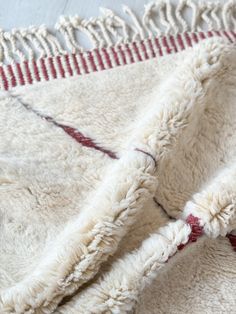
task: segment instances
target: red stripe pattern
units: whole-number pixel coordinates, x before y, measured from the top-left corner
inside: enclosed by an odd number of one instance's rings
[[[118,159],[118,158],[115,153],[108,149],[104,148],[96,143],[94,140],[87,136],[86,136],[81,132],[77,129],[57,122],[52,118],[48,116],[45,116],[42,114],[29,107],[28,105],[24,105],[25,108],[33,112],[38,116],[43,119],[44,119],[58,127],[64,130],[66,134],[67,134],[71,137],[77,142],[79,143],[83,146],[97,150],[105,154],[109,157],[113,159]]]
[[[109,150],[102,147],[97,144],[90,138],[84,135],[79,131],[76,129],[72,127],[56,123],[57,122],[53,122],[54,124],[63,129],[66,133],[83,146],[92,148],[101,152],[107,155],[111,158],[114,159],[118,159],[118,158],[115,153]]]
[[[20,85],[32,84],[35,82],[67,77],[89,73],[112,68],[136,62],[139,62],[169,54],[179,52],[198,43],[200,41],[214,36],[222,37],[231,43],[236,42],[236,33],[232,31],[210,31],[208,32],[187,32],[176,35],[163,36],[159,38],[150,38],[140,41],[133,42],[128,44],[122,44],[106,48],[97,48],[91,51],[87,51],[83,53],[58,55],[53,57],[46,57],[35,60],[30,60],[10,65],[6,65],[0,66],[0,89],[7,90]]]

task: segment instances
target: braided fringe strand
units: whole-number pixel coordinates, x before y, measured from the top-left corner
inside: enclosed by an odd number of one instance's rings
[[[14,29],[10,32],[5,32],[0,29],[0,65],[33,60],[41,58],[62,55],[69,53],[82,53],[85,49],[79,42],[77,38],[77,33],[81,32],[86,35],[92,45],[92,49],[116,46],[159,36],[171,35],[175,35],[179,33],[191,32],[212,31],[218,32],[223,31],[236,31],[236,0],[230,0],[223,4],[216,2],[201,2],[190,0],[180,0],[176,7],[170,0],[161,0],[147,4],[144,9],[144,13],[142,17],[138,18],[132,10],[128,6],[123,6],[123,10],[128,16],[129,23],[118,16],[112,10],[101,8],[102,15],[98,18],[82,19],[77,16],[71,17],[61,17],[55,27],[56,31],[52,33],[44,26],[36,27],[30,27],[26,29]],[[191,11],[191,21],[188,21],[185,17],[185,11]],[[64,43],[60,41],[62,35]]]

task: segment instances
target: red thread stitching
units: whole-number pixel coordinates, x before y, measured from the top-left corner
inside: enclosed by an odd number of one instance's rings
[[[112,46],[111,50],[115,60],[117,66],[120,66],[120,62],[118,56],[118,55],[114,48]]]
[[[181,50],[184,50],[185,49],[184,44],[182,38],[180,34],[177,35],[177,40],[181,48]]]
[[[26,60],[25,59],[24,64],[25,67],[27,80],[29,84],[32,84],[33,80],[32,79],[31,73],[29,67],[28,61]]]
[[[82,63],[83,68],[85,72],[85,73],[89,73],[88,67],[85,59],[82,53],[79,53],[80,58]]]
[[[53,63],[53,58],[51,57],[48,58],[50,68],[53,78],[56,78],[57,77],[56,70]]]
[[[156,56],[152,43],[151,39],[149,37],[148,42],[149,46],[152,53],[152,57],[154,58]]]
[[[33,67],[35,76],[37,81],[41,81],[40,80],[39,72],[37,64],[35,60],[33,60]]]
[[[103,61],[98,49],[93,50],[95,51],[98,61],[98,63],[101,68],[101,70],[104,70],[105,68]]]
[[[69,75],[72,76],[73,74],[73,73],[70,63],[69,59],[69,55],[65,55],[65,59],[67,68],[68,70]]]
[[[12,87],[15,87],[17,85],[16,81],[16,77],[15,76],[11,65],[7,65],[8,70],[11,80]]]
[[[25,81],[23,75],[20,64],[18,63],[16,63],[17,72],[19,77],[20,85],[25,85]]]
[[[48,82],[49,78],[45,64],[45,62],[44,58],[41,58],[40,61],[41,66],[44,78],[45,78]]]
[[[123,51],[121,46],[118,46],[118,49],[120,53],[122,60],[124,64],[128,64],[127,63],[124,51]]]
[[[80,75],[81,73],[77,60],[76,55],[74,54],[72,54],[72,56],[75,67],[77,74]]]
[[[170,36],[170,41],[173,47],[175,52],[178,52],[177,47],[175,43],[174,37],[171,35]]]
[[[8,87],[8,82],[3,68],[4,67],[0,67],[0,75],[2,76],[3,82],[3,86],[5,90],[8,90],[9,86]]]
[[[159,51],[159,55],[162,56],[163,56],[163,53],[159,42],[158,38],[155,38],[155,43]]]
[[[134,58],[132,53],[128,44],[125,45],[126,49],[126,50],[130,58],[131,63],[134,63]]]
[[[94,72],[97,71],[97,68],[95,64],[93,56],[91,51],[88,51],[88,58],[90,63],[92,67],[92,69]]]
[[[163,45],[166,49],[166,51],[169,55],[171,52],[171,50],[168,44],[166,37],[164,36],[162,39]]]
[[[65,77],[65,73],[64,69],[62,65],[61,58],[62,57],[58,56],[56,58],[60,73],[63,78]]]
[[[136,43],[134,42],[133,41],[132,45],[134,49],[134,51],[137,56],[139,61],[142,61],[142,58],[140,54]]]

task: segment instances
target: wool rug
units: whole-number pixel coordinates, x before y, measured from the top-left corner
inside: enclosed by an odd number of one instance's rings
[[[128,17],[124,20],[109,9],[102,9],[101,17],[84,20],[77,16],[60,18],[54,33],[43,26],[0,32],[0,132],[1,136],[0,145],[0,313],[32,314],[129,313],[147,314],[210,313],[236,313],[236,213],[236,49],[236,2],[230,1],[221,4],[214,2],[181,1],[176,5],[166,0],[146,4],[143,13],[135,14],[129,7],[123,7]],[[94,47],[87,51],[80,43],[81,36],[86,35]]]

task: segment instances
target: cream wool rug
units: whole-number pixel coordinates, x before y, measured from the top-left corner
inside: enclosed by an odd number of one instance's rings
[[[77,17],[62,18],[57,25],[57,31],[51,33],[44,27],[0,33],[1,64],[0,69],[0,225],[1,252],[0,257],[0,313],[52,313],[61,314],[102,313],[174,314],[185,313],[236,313],[236,235],[236,130],[236,2],[230,1],[221,5],[214,3],[182,1],[176,6],[166,0],[146,5],[144,14],[135,15],[128,7],[124,8],[129,17],[126,22],[108,9],[103,9],[103,16],[85,21]],[[81,31],[90,38],[93,49],[85,52],[79,39]],[[186,9],[191,13],[191,21],[185,20]]]

